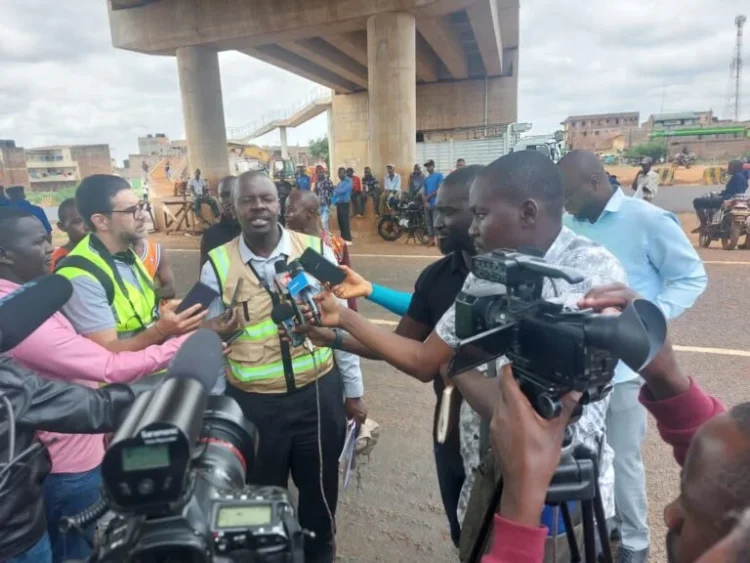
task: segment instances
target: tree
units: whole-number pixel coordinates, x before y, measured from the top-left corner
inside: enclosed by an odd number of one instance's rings
[[[326,162],[326,166],[330,171],[329,154],[329,144],[327,136],[324,136],[318,139],[313,139],[309,141],[309,150],[311,155]]]
[[[628,158],[636,158],[651,157],[656,162],[667,155],[667,146],[663,141],[657,140],[651,140],[635,146],[625,152],[625,156]]]

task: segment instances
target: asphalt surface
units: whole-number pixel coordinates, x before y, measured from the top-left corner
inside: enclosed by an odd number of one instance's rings
[[[382,363],[363,361],[367,403],[371,417],[381,424],[381,439],[367,466],[362,468],[358,487],[357,479],[341,494],[338,513],[338,552],[340,562],[452,562],[457,560],[450,541],[437,486],[431,444],[431,422],[435,398],[430,386],[422,384]],[[696,378],[707,391],[716,395],[727,405],[750,400],[750,387],[744,378],[750,365],[750,337],[743,305],[750,268],[750,251],[726,251],[711,249],[701,251],[709,276],[709,286],[695,307],[670,325],[671,339],[680,347],[678,358],[683,368]],[[651,422],[644,449],[652,534],[652,563],[665,561],[662,509],[678,492],[679,468]],[[352,247],[354,267],[368,278],[393,288],[411,292],[418,272],[436,258],[411,254],[420,250],[397,242],[379,245],[379,250]],[[197,251],[176,251],[170,253],[180,293],[185,293],[198,274]],[[365,301],[361,307],[362,314],[383,324],[395,323],[396,317]],[[410,255],[401,255],[407,247]]]

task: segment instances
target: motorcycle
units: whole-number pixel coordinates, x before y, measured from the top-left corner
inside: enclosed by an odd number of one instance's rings
[[[385,240],[391,242],[399,239],[404,233],[408,233],[407,243],[411,238],[423,245],[429,244],[429,239],[423,203],[417,198],[411,199],[407,196],[392,196],[387,203],[387,213],[382,216],[378,224],[378,234]]]
[[[750,233],[750,196],[740,195],[722,203],[720,207],[711,209],[695,209],[701,224],[697,230],[699,234],[698,244],[703,248],[708,248],[713,240],[721,240],[723,249],[730,250],[735,248],[741,236],[746,236],[743,248],[748,248],[748,233]],[[714,193],[707,197],[717,197]]]
[[[676,168],[683,166],[687,169],[689,169],[696,159],[695,155],[691,153],[686,153],[682,152],[677,154],[674,158],[672,162],[673,167]]]

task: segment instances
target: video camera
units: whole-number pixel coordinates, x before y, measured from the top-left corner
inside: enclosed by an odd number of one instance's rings
[[[169,368],[167,378],[159,388],[139,395],[106,451],[102,465],[103,499],[97,507],[68,521],[68,527],[77,528],[97,519],[108,509],[116,514],[101,531],[90,562],[164,562],[207,563],[221,561],[279,563],[300,563],[304,561],[303,534],[287,491],[281,488],[245,485],[246,472],[252,469],[257,450],[258,434],[254,425],[245,419],[235,400],[225,396],[208,396],[210,385],[184,374],[214,374],[213,380],[223,365],[219,338],[210,331],[199,331],[183,345]]]
[[[542,258],[518,252],[502,250],[476,256],[473,260],[472,272],[477,278],[505,286],[483,285],[460,293],[456,300],[456,334],[461,341],[450,367],[450,373],[454,375],[504,356],[510,360],[521,387],[538,413],[549,420],[561,412],[560,397],[571,390],[583,392],[582,404],[602,399],[611,389],[611,383],[618,358],[635,371],[639,371],[653,359],[660,349],[666,336],[666,320],[658,307],[645,299],[636,299],[619,315],[596,314],[589,310],[571,310],[555,300],[546,300],[542,297],[543,283],[550,283],[557,294],[556,279],[571,284],[581,283],[583,276],[571,269],[550,264]]]

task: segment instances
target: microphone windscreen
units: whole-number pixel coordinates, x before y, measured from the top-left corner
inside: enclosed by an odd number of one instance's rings
[[[59,275],[50,274],[28,283],[0,299],[0,353],[14,348],[30,335],[69,300],[72,294],[72,285],[69,280]]]
[[[271,318],[275,324],[281,324],[286,320],[294,317],[294,311],[291,305],[285,303],[281,303],[274,306],[271,313]]]
[[[183,379],[190,378],[199,381],[209,394],[224,369],[223,344],[216,332],[206,329],[200,329],[187,339],[182,345],[168,367],[167,379]]]
[[[287,265],[282,259],[274,263],[275,272],[276,274],[280,274],[285,273],[289,271],[289,269]]]

